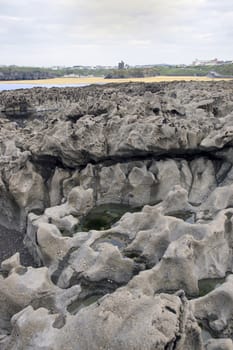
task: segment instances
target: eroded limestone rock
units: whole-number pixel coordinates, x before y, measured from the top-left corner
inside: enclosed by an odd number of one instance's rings
[[[197,299],[195,299],[190,302],[193,308],[194,315],[203,325],[208,330],[216,337],[232,338],[233,334],[232,329],[232,318],[233,288],[232,289],[233,281],[233,276],[231,275],[227,277],[226,282],[205,296]]]
[[[12,316],[29,305],[31,305],[36,309],[44,306],[52,312],[57,312],[64,314],[67,306],[70,302],[70,300],[80,292],[79,286],[75,286],[69,290],[62,290],[55,286],[50,279],[47,268],[45,267],[39,268],[25,267],[20,265],[20,261],[16,255],[15,257],[2,263],[2,268],[10,273],[5,277],[0,276],[0,334],[8,334],[11,330],[10,320]]]
[[[205,345],[205,349],[208,350],[232,350],[233,348],[233,343],[231,339],[210,339]]]
[[[164,349],[185,350],[232,349],[232,321],[233,213],[232,188],[233,180],[232,159],[233,87],[232,82],[182,82],[151,84],[130,84],[60,89],[37,89],[0,93],[0,224],[8,229],[26,233],[24,240],[38,267],[21,266],[18,253],[2,262],[0,274],[0,348],[4,350],[55,349],[87,350]],[[113,204],[136,207],[139,212],[125,214],[109,228],[84,227],[83,223],[91,209]],[[201,281],[221,278],[221,285],[199,298]],[[209,340],[204,342],[198,323],[209,333]],[[224,284],[225,274],[230,274]],[[187,301],[185,293],[192,299]]]
[[[177,296],[173,296],[165,294],[155,295],[145,295],[140,290],[133,292],[121,289],[111,295],[101,299],[96,303],[87,308],[83,309],[75,316],[67,316],[64,325],[61,329],[56,329],[55,324],[57,315],[49,315],[47,310],[41,308],[34,311],[30,306],[14,316],[12,320],[13,331],[11,336],[4,341],[3,350],[9,349],[8,344],[16,344],[16,338],[18,334],[17,346],[26,350],[32,347],[36,350],[43,346],[52,350],[57,350],[69,347],[69,349],[109,349],[113,350],[128,349],[141,349],[142,341],[144,349],[163,349],[174,346],[178,349],[202,349],[202,344],[200,334],[200,329],[197,325],[188,306],[187,302],[183,301]],[[144,319],[143,326],[140,322]],[[144,316],[146,312],[146,319]]]

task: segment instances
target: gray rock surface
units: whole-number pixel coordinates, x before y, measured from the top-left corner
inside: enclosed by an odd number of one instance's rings
[[[126,350],[156,349],[191,350],[232,349],[233,329],[233,96],[233,82],[182,82],[151,84],[128,84],[59,89],[36,88],[28,90],[4,91],[0,93],[0,216],[1,259],[0,280],[0,349],[7,350]],[[33,268],[29,258],[25,256],[25,245],[34,259]]]
[[[210,339],[205,345],[205,349],[208,350],[232,350],[233,348],[233,343],[231,339]]]
[[[216,288],[205,296],[200,298],[195,299],[190,302],[193,307],[195,316],[197,320],[201,321],[209,330],[212,334],[219,337],[228,338],[233,338],[232,312],[233,294],[233,276],[231,275],[227,277],[226,282]]]
[[[125,289],[121,289],[113,294],[99,300],[98,304],[96,303],[87,308],[82,309],[74,316],[67,315],[64,326],[58,330],[54,325],[57,318],[57,314],[49,314],[45,308],[40,308],[36,310],[29,306],[17,314],[12,319],[12,325],[13,329],[12,334],[8,339],[4,339],[3,350],[9,349],[13,345],[12,349],[42,348],[54,350],[71,349],[113,349],[111,350],[124,349],[137,350],[142,349],[142,344],[145,349],[162,349],[175,347],[177,349],[202,349],[202,343],[200,333],[200,329],[197,325],[189,308],[187,301],[183,301],[177,296],[173,296],[166,294],[154,295],[145,295],[139,290],[132,292]],[[142,319],[144,319],[144,326],[141,327]],[[40,338],[40,346],[37,345]]]

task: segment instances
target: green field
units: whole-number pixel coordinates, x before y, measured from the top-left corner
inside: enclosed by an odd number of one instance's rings
[[[160,66],[156,65],[149,68],[138,68],[130,67],[122,70],[116,69],[107,69],[101,68],[95,69],[70,67],[55,70],[51,68],[31,67],[7,66],[0,66],[0,81],[7,80],[30,80],[59,78],[74,75],[75,77],[86,78],[84,77],[102,78],[106,77],[113,78],[129,79],[134,78],[160,77],[204,77],[211,71],[212,71],[225,76],[233,76],[233,64],[224,64],[226,65],[208,66],[187,66],[183,67],[179,66]]]

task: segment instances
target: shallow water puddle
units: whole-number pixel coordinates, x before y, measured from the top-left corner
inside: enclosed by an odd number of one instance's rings
[[[199,293],[199,297],[205,296],[207,294],[212,291],[216,288],[218,287],[225,282],[227,277],[230,273],[231,272],[227,272],[225,277],[221,278],[203,279],[198,281]]]
[[[67,311],[74,315],[83,308],[95,303],[101,296],[102,295],[93,295],[83,299],[78,299],[74,301],[67,307]]]
[[[141,208],[136,208],[134,207],[121,204],[104,204],[93,208],[81,221],[79,228],[79,231],[89,231],[93,229],[94,230],[105,230],[111,228],[111,226],[119,220],[125,213],[130,212],[136,212],[141,210]]]

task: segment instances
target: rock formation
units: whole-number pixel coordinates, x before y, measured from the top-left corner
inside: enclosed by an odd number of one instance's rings
[[[180,82],[153,84],[132,84],[93,86],[80,88],[52,89],[36,88],[28,90],[4,91],[0,93],[0,235],[1,239],[0,302],[0,350],[64,350],[108,350],[150,350],[154,349],[193,350],[233,349],[233,112],[233,82]]]

